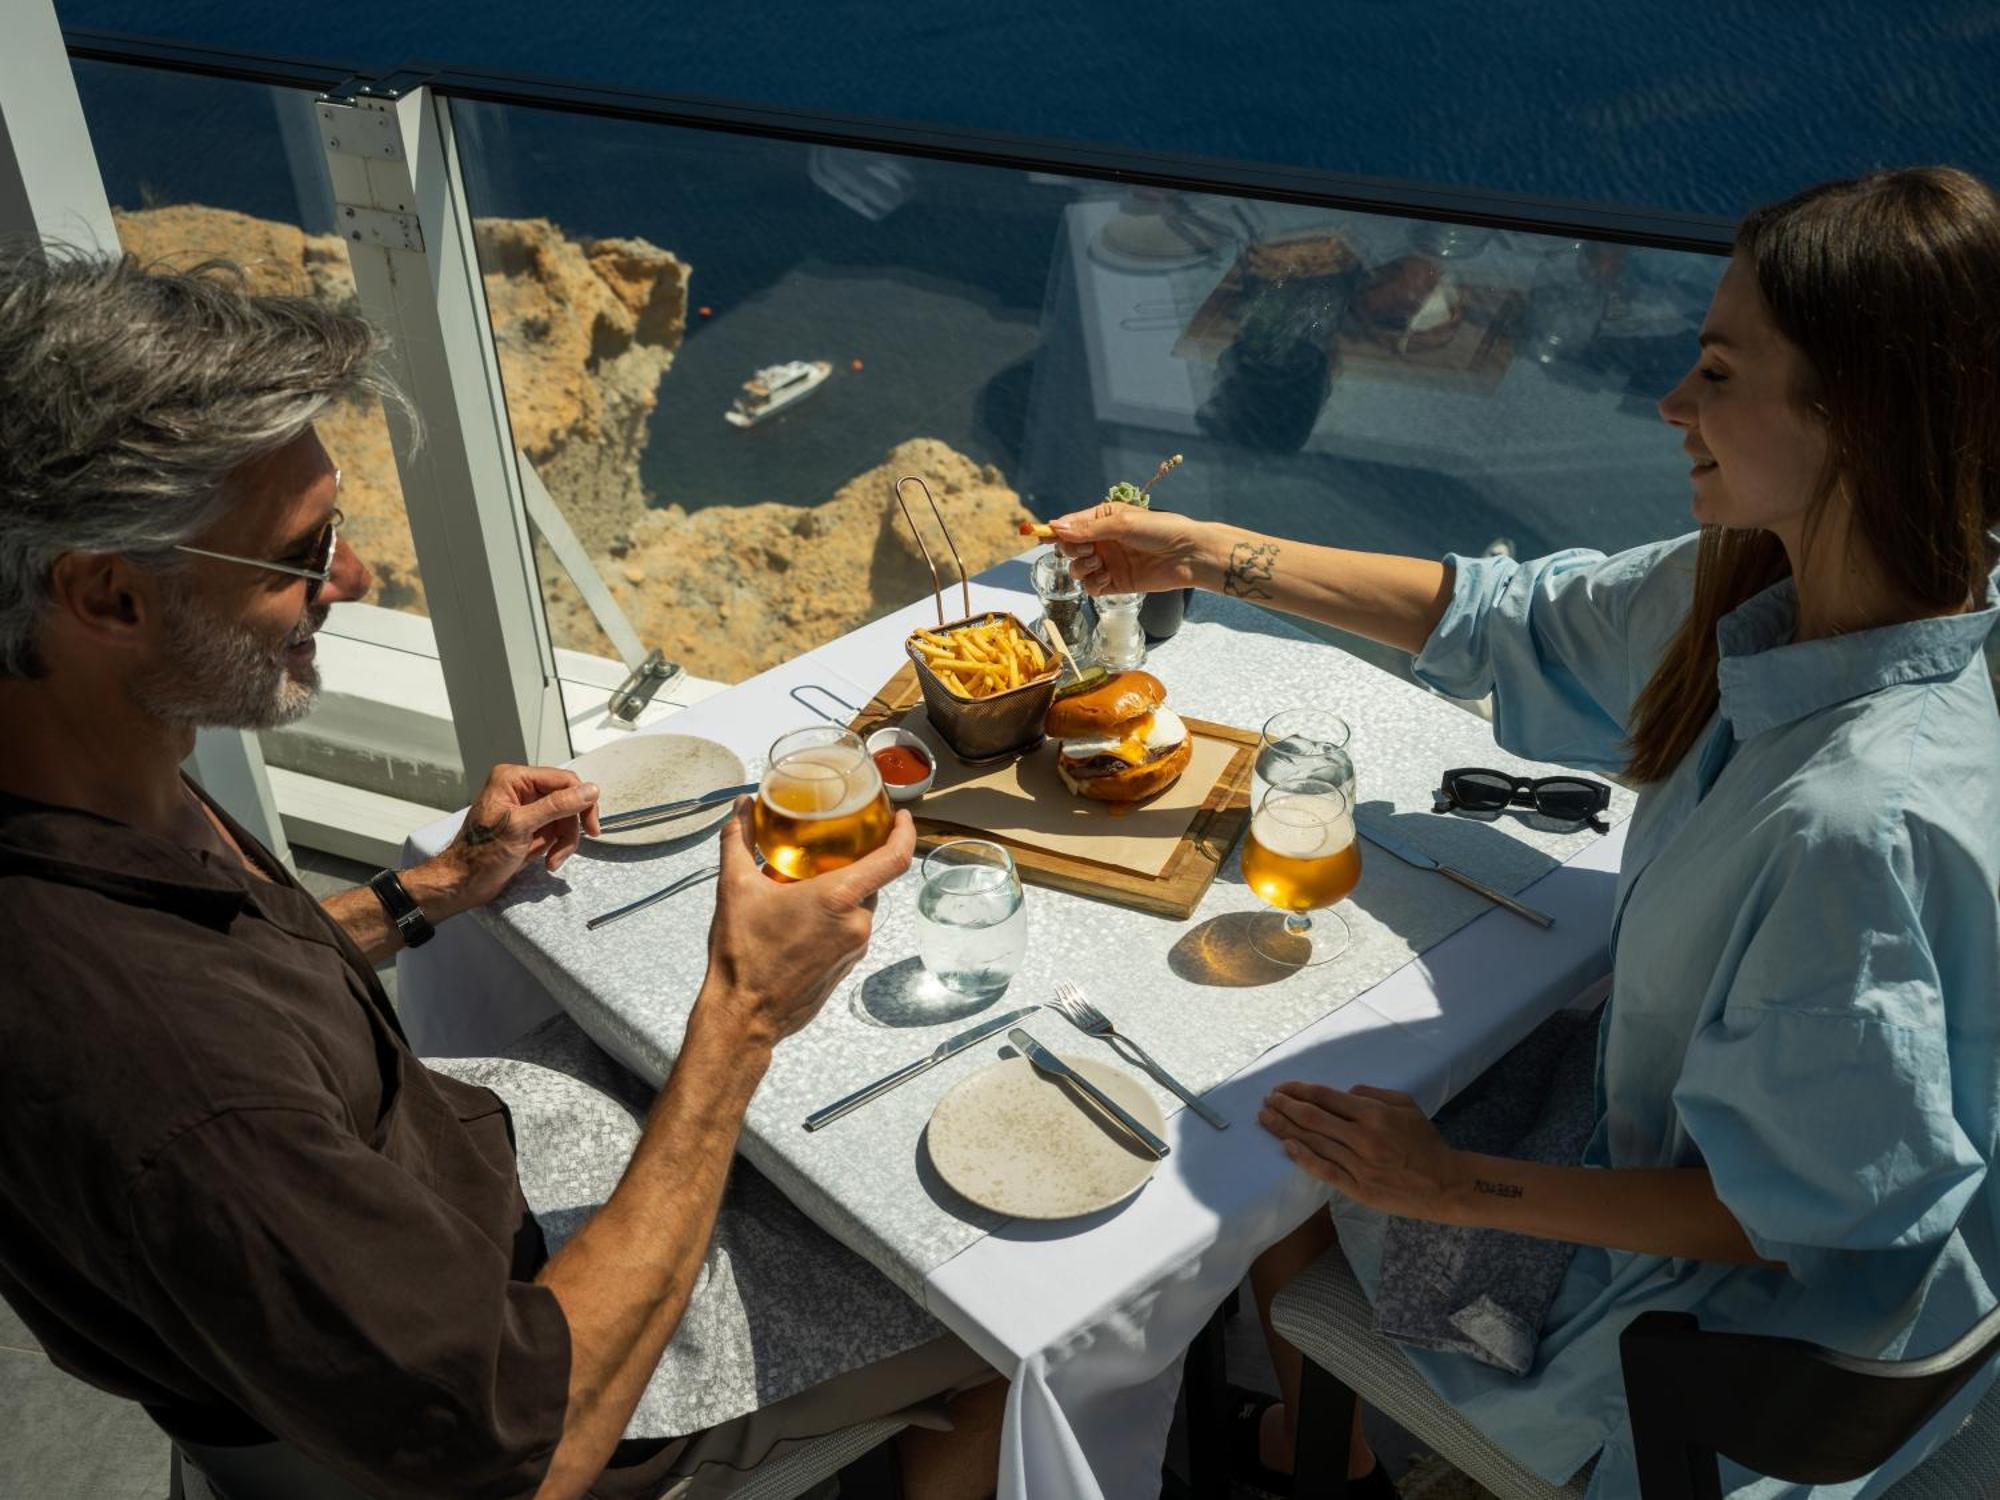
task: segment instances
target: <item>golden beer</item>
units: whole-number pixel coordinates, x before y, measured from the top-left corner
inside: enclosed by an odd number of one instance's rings
[[[1311,911],[1332,905],[1346,898],[1359,883],[1362,867],[1358,845],[1351,843],[1344,848],[1316,857],[1300,858],[1273,851],[1259,840],[1254,829],[1242,855],[1245,880],[1260,899],[1283,911]]]
[[[1336,905],[1354,891],[1361,878],[1362,862],[1350,802],[1335,781],[1306,779],[1271,788],[1256,811],[1241,858],[1245,881],[1260,899],[1284,915],[1281,922],[1275,916],[1253,936],[1253,946],[1267,958],[1287,966],[1307,966],[1328,961],[1346,949],[1352,933],[1336,912],[1316,923],[1304,914]]]
[[[807,729],[785,736],[773,745],[753,815],[753,834],[769,869],[789,879],[805,879],[852,863],[886,843],[894,818],[877,768],[857,737],[845,730]]]

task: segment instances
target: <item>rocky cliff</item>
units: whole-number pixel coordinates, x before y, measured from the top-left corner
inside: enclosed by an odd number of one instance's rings
[[[961,555],[974,572],[1019,550],[1016,524],[1028,514],[1001,475],[931,438],[912,438],[832,495],[747,506],[651,509],[639,477],[640,458],[650,440],[660,380],[669,372],[685,328],[690,268],[669,252],[638,239],[572,239],[547,220],[481,220],[475,230],[515,442],[525,452],[642,638],[701,677],[738,681],[930,591],[931,579],[894,503],[893,481],[907,472],[923,476],[950,517]],[[298,292],[358,311],[346,250],[338,236],[308,236],[292,226],[196,205],[119,213],[120,238],[141,258],[185,264],[215,256],[238,262],[256,289]],[[369,402],[329,412],[319,426],[342,471],[348,538],[378,576],[373,602],[424,613],[426,599],[386,426],[380,408]],[[537,547],[552,634],[559,646],[610,656],[610,646],[545,545]],[[948,575],[949,553],[930,539]]]

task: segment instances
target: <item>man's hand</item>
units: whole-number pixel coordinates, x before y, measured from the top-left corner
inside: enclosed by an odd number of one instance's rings
[[[709,971],[694,1016],[720,1019],[725,1012],[754,1044],[770,1047],[803,1026],[867,951],[876,893],[908,870],[915,847],[914,825],[907,811],[898,811],[888,842],[851,865],[804,881],[782,883],[766,877],[756,864],[750,799],[743,798],[721,834],[721,870],[709,946]]]
[[[468,811],[458,835],[441,854],[406,873],[403,883],[433,922],[493,900],[521,870],[539,861],[552,873],[576,850],[583,832],[598,833],[597,790],[569,770],[503,764],[494,769]]]
[[[1287,1082],[1268,1094],[1258,1122],[1282,1141],[1286,1153],[1303,1170],[1365,1206],[1404,1217],[1455,1223],[1471,1190],[1471,1174],[1464,1158],[1450,1146],[1408,1094],[1360,1085],[1348,1092],[1301,1082]]]

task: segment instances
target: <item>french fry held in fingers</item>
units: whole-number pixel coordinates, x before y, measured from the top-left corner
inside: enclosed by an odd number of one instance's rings
[[[948,691],[965,699],[980,699],[1032,683],[1057,670],[1040,643],[1009,616],[997,616],[946,632],[919,629],[912,632],[909,643]]]
[[[1024,522],[1019,524],[1019,534],[1041,541],[1053,540],[1055,534],[1051,525],[1044,523]]]

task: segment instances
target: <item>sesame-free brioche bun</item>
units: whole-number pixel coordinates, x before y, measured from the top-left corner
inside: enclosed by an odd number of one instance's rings
[[[1086,691],[1055,699],[1047,712],[1044,727],[1050,738],[1061,740],[1097,735],[1126,722],[1147,715],[1164,704],[1167,695],[1165,685],[1150,673],[1137,670],[1115,673],[1106,682]]]
[[[1068,761],[1059,755],[1057,761],[1057,773],[1070,792],[1085,798],[1112,803],[1137,803],[1165,790],[1177,780],[1191,761],[1192,738],[1186,738],[1163,755],[1140,765],[1086,775],[1076,775]]]

